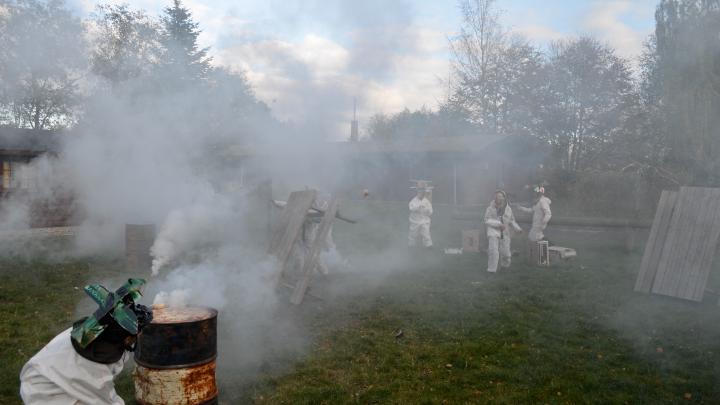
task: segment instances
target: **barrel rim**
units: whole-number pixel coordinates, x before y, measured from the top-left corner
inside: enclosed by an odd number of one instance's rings
[[[182,307],[185,308],[191,308],[208,310],[210,312],[210,316],[206,318],[194,320],[184,320],[169,322],[155,322],[156,319],[153,319],[149,325],[170,325],[193,324],[209,320],[216,319],[218,315],[218,310],[214,308],[210,307],[200,306],[193,306],[191,307]],[[165,307],[168,308],[178,308],[176,307]],[[157,310],[153,309],[153,313]]]
[[[217,360],[217,352],[212,357],[201,360],[195,362],[178,365],[164,365],[150,364],[138,359],[139,358],[134,357],[134,362],[138,365],[144,368],[149,369],[162,370],[177,369],[181,369],[197,367],[213,362]]]

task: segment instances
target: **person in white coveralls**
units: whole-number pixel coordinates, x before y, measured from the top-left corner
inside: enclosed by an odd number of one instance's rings
[[[152,311],[145,306],[134,303],[140,296],[140,288],[146,282],[141,279],[130,279],[122,287],[112,292],[97,284],[85,286],[85,291],[100,306],[93,314],[79,320],[54,338],[25,364],[20,373],[20,395],[25,405],[74,405],[81,404],[104,405],[124,405],[124,400],[116,393],[113,379],[118,376],[135,345],[138,333],[152,321]]]
[[[544,231],[548,224],[552,216],[551,210],[550,208],[551,200],[544,196],[545,190],[542,184],[534,187],[535,198],[532,207],[529,208],[518,205],[515,206],[521,211],[532,215],[532,225],[527,238],[532,242],[536,242],[544,239]]]
[[[430,232],[431,218],[433,212],[433,208],[430,200],[428,194],[430,190],[425,182],[419,181],[417,187],[417,194],[409,203],[409,208],[410,212],[409,219],[409,227],[408,246],[415,247],[419,238],[424,247],[429,248],[433,245]]]
[[[484,222],[487,228],[488,248],[488,261],[487,272],[497,273],[498,261],[503,268],[509,267],[511,263],[511,239],[513,231],[521,234],[522,230],[515,220],[512,210],[508,203],[507,194],[501,190],[496,191],[494,199],[485,211]]]

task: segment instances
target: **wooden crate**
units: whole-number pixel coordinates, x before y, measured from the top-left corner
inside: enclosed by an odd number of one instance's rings
[[[480,230],[476,229],[472,230],[462,230],[462,249],[463,253],[476,253],[480,252]]]

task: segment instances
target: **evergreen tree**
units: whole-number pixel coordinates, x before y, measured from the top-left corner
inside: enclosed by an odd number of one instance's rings
[[[199,24],[193,21],[190,11],[181,4],[180,0],[173,0],[173,6],[164,9],[164,14],[161,18],[162,30],[160,38],[160,42],[164,49],[161,68],[163,73],[173,79],[177,79],[181,83],[206,79],[211,68],[210,64],[211,58],[207,56],[209,48],[199,48],[197,41],[200,32],[198,28]]]

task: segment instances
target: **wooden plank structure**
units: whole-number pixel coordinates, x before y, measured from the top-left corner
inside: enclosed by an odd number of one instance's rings
[[[275,256],[278,263],[275,275],[275,284],[292,288],[290,300],[293,304],[298,305],[302,302],[307,292],[313,273],[317,267],[319,256],[325,244],[334,219],[339,216],[338,211],[339,203],[337,198],[333,197],[324,211],[313,207],[317,194],[316,190],[308,190],[292,192],[278,220],[273,227],[268,254]],[[294,286],[283,279],[289,258],[296,245],[296,241],[300,238],[303,231],[303,226],[310,212],[322,214],[322,218],[316,235],[309,250],[305,255],[299,279]]]
[[[651,289],[656,276],[661,254],[663,250],[668,233],[670,222],[677,197],[677,192],[666,190],[662,192],[648,239],[642,260],[639,273],[636,282],[634,290],[640,292],[649,293]]]
[[[150,273],[152,266],[151,248],[156,238],[156,226],[153,224],[126,224],[125,229],[126,261],[126,268],[129,272],[142,273]]]
[[[300,279],[294,289],[290,300],[294,305],[299,305],[302,301],[309,284],[311,278],[317,264],[318,257],[325,244],[339,205],[337,199],[333,196],[321,220],[317,234],[312,242],[312,246],[307,256],[304,261]]]
[[[658,273],[653,284],[653,293],[671,296],[696,301],[702,300],[720,234],[720,189],[714,189],[694,187],[682,187],[678,195],[676,206],[670,225],[670,231],[667,237],[658,268]]]
[[[720,188],[681,187],[676,197],[669,193],[663,193],[647,245],[636,284],[636,291],[647,291],[649,284],[653,293],[697,301],[702,300],[720,236]]]
[[[316,190],[305,190],[292,192],[278,220],[274,225],[268,250],[268,254],[275,256],[278,262],[278,268],[274,276],[276,284],[280,281],[292,249],[302,230],[302,227],[308,212],[315,198],[316,194]]]

